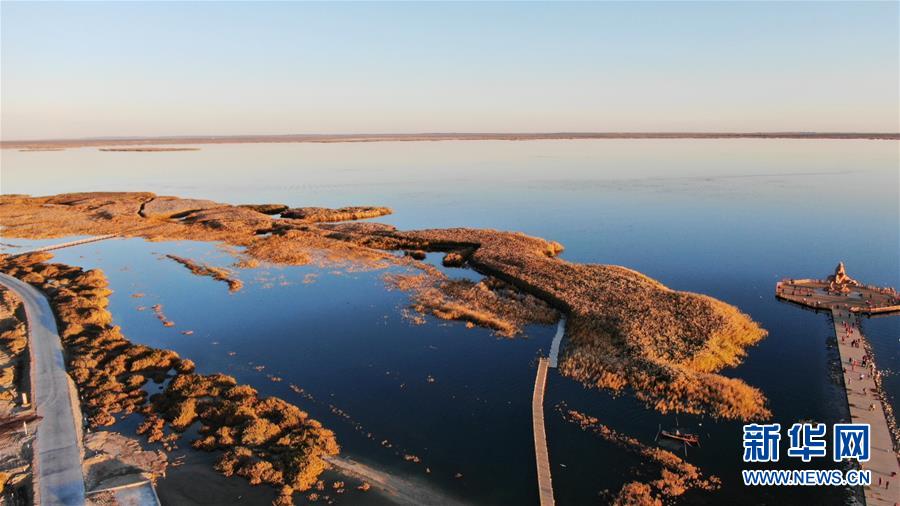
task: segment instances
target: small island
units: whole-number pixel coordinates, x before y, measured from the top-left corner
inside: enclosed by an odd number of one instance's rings
[[[99,151],[106,152],[166,152],[189,151],[198,151],[201,149],[197,147],[165,147],[143,146],[138,147],[112,147],[98,148]]]

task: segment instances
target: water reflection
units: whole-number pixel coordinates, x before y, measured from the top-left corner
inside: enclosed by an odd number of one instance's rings
[[[780,277],[821,277],[844,259],[852,276],[869,283],[900,286],[897,142],[752,140],[642,141],[381,143],[369,144],[204,146],[201,151],[182,153],[103,153],[88,149],[41,153],[3,152],[3,192],[43,194],[81,190],[145,190],[233,202],[281,202],[292,205],[389,205],[397,213],[382,220],[404,228],[471,226],[518,230],[563,242],[569,260],[620,264],[643,271],[674,288],[702,292],[736,304],[771,333],[739,367],[725,372],[764,390],[776,419],[784,425],[803,419],[836,421],[845,409],[839,388],[829,380],[831,329],[825,317],[777,303],[771,291]],[[488,504],[526,504],[536,502],[530,411],[534,356],[548,347],[554,328],[529,327],[527,339],[497,340],[487,331],[429,319],[425,326],[412,326],[399,315],[407,296],[384,290],[380,272],[340,273],[310,267],[258,268],[238,271],[246,288],[231,295],[224,284],[194,276],[161,254],[171,253],[226,267],[234,261],[228,252],[209,244],[114,240],[56,252],[58,261],[105,269],[115,290],[110,309],[128,337],[136,341],[175,350],[196,361],[201,372],[227,372],[263,391],[293,401],[336,430],[346,452],[384,470],[421,479],[454,498]],[[578,504],[596,502],[601,489],[614,490],[633,478],[637,459],[562,420],[553,409],[561,401],[647,443],[668,419],[646,409],[626,395],[617,399],[553,375],[547,391],[547,429],[558,502]],[[684,416],[681,425],[701,428],[707,439],[687,459],[723,479],[724,489],[716,494],[691,494],[686,503],[842,502],[841,493],[817,490],[747,489],[736,484],[740,463],[740,425]],[[864,321],[892,402],[900,398],[900,317]],[[176,327],[164,328],[151,312],[135,308],[160,303]],[[420,464],[402,459],[407,454],[420,457]],[[475,275],[451,268],[449,275]]]

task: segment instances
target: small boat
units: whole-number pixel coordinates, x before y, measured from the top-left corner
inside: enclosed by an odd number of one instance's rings
[[[660,425],[654,441],[659,441],[660,436],[670,440],[676,441],[682,445],[686,457],[688,447],[700,446],[700,437],[698,434],[694,434],[682,431],[681,429],[677,428],[677,417],[676,420],[676,428],[669,430],[663,430]]]
[[[681,441],[688,445],[699,445],[700,440],[698,435],[682,432],[678,429],[675,429],[671,431],[662,430],[658,433],[662,436],[671,439]]]

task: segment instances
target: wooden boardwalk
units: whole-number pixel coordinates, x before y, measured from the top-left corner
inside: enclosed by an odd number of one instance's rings
[[[776,297],[818,310],[831,311],[843,375],[843,380],[851,421],[855,423],[866,423],[870,425],[870,460],[862,464],[863,469],[872,470],[873,484],[864,489],[866,504],[870,506],[893,506],[900,503],[900,465],[888,419],[894,420],[892,413],[885,410],[883,395],[876,380],[877,370],[871,355],[866,367],[861,366],[864,355],[870,353],[868,344],[860,329],[859,322],[860,314],[874,314],[890,312],[897,306],[898,296],[894,290],[849,283],[845,284],[843,290],[836,291],[829,280],[783,280],[776,285]]]
[[[549,363],[549,359],[543,357],[539,359],[533,395],[532,407],[533,421],[533,429],[540,502],[541,506],[551,506],[555,504],[554,500],[548,450],[544,422],[544,408],[543,403]]]
[[[15,256],[22,255],[31,253],[48,251],[70,247],[114,238],[119,236],[119,234],[106,234],[108,235],[93,236],[78,240],[39,247],[13,254]]]
[[[560,345],[566,329],[566,319],[564,315],[558,323],[557,330],[552,341],[549,358],[541,357],[539,359],[533,394],[532,405],[533,431],[538,480],[539,496],[541,506],[551,506],[555,504],[552,485],[552,481],[544,419],[544,396],[546,387],[548,368],[557,368]]]

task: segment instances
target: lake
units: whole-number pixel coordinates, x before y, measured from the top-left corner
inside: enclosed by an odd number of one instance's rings
[[[782,277],[824,277],[843,259],[851,276],[868,283],[900,287],[900,152],[897,141],[741,140],[663,140],[483,141],[213,145],[191,152],[103,152],[89,148],[52,152],[3,151],[2,192],[39,195],[96,190],[146,191],[234,203],[282,203],[295,206],[385,205],[395,213],[380,220],[404,229],[462,226],[515,230],[562,242],[565,260],[626,265],[675,288],[707,294],[738,306],[770,332],[739,367],[724,372],[761,389],[782,427],[801,420],[838,421],[847,413],[841,389],[828,378],[836,353],[829,345],[834,333],[826,316],[775,301],[773,284]],[[171,253],[226,267],[235,261],[230,251],[211,244],[130,239],[100,242],[55,252],[59,262],[104,269],[114,290],[110,307],[116,322],[131,340],[173,350],[196,361],[200,372],[226,372],[266,393],[290,400],[336,431],[344,454],[460,500],[480,504],[533,504],[537,502],[530,411],[536,356],[547,352],[555,327],[531,326],[522,338],[498,339],[486,330],[428,318],[425,325],[413,325],[401,316],[407,294],[384,289],[383,271],[346,272],[317,267],[261,267],[238,272],[246,287],[233,295],[223,283],[195,276],[162,255]],[[599,418],[606,425],[651,444],[659,426],[672,426],[676,419],[647,410],[627,395],[615,398],[551,373],[546,396],[547,433],[556,499],[561,504],[598,503],[600,490],[616,490],[635,477],[640,460],[561,419],[556,406],[568,406]],[[682,415],[677,422],[703,434],[702,447],[688,451],[687,460],[724,480],[720,492],[687,494],[682,504],[844,503],[841,490],[746,488],[740,485],[741,425]],[[900,396],[900,317],[863,321],[894,409]],[[148,308],[158,303],[176,326],[165,329]],[[4,238],[3,243],[21,245],[35,243]],[[405,462],[403,455],[419,456],[421,463]]]

